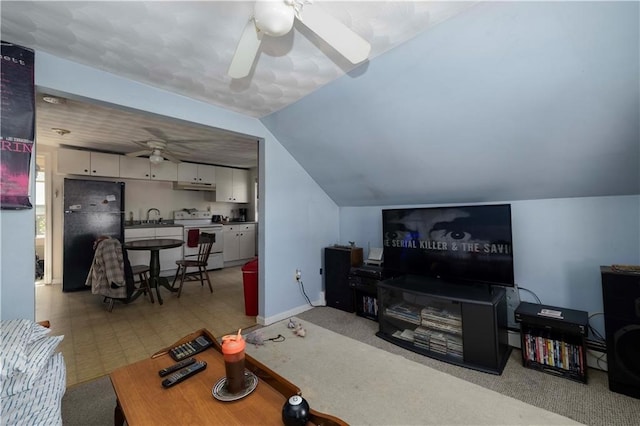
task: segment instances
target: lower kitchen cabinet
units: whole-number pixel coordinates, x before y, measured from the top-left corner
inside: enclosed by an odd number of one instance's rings
[[[129,228],[125,228],[125,243],[132,240],[166,238],[183,240],[183,227],[177,226],[173,227],[169,227]],[[177,268],[176,261],[183,259],[183,247],[181,246],[176,248],[159,250],[160,272],[160,276],[172,276],[175,272]],[[141,250],[131,250],[127,252],[131,265],[149,265],[150,259],[150,252]]]
[[[223,258],[225,262],[247,259],[255,257],[255,224],[251,223],[243,224],[224,225],[224,243]]]

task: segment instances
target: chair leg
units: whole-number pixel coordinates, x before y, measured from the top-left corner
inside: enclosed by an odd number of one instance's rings
[[[213,293],[212,285],[207,271],[206,268],[202,268],[204,269],[204,275],[208,284],[209,288],[211,293]]]
[[[149,282],[149,277],[147,272],[144,272],[141,276],[141,283],[143,283],[145,287],[145,293],[148,292],[151,303],[153,304],[155,303],[153,293],[151,290]]]
[[[187,267],[185,266],[182,267],[182,272],[180,284],[177,297],[180,298],[184,282],[186,274]]]
[[[171,286],[172,289],[175,288],[175,284],[182,267],[181,265],[178,265],[178,267],[175,274],[173,282]]]
[[[198,266],[198,273],[200,278],[201,286],[204,286],[203,268],[202,266]]]

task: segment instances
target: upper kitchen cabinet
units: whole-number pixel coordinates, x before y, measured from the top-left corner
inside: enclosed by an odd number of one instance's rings
[[[120,169],[119,156],[114,154],[68,149],[62,148],[58,150],[58,173],[91,176],[98,176],[119,177]]]
[[[177,171],[177,180],[181,182],[201,183],[208,184],[216,184],[216,167],[209,165],[182,162],[178,164]]]
[[[123,156],[119,156],[120,166],[120,178],[145,179],[150,179],[150,161],[146,158]]]
[[[164,161],[158,164],[150,163],[151,179],[154,180],[172,181],[176,181],[178,177],[178,166],[180,165],[169,161]]]
[[[164,161],[158,164],[151,163],[148,158],[120,156],[120,178],[145,179],[167,181],[173,181],[177,180],[178,172],[178,165],[168,161]]]
[[[248,171],[243,169],[237,169],[222,167],[216,167],[216,202],[249,203],[248,184]]]

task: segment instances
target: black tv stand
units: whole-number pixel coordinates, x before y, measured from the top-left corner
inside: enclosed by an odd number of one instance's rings
[[[506,291],[502,288],[494,288],[482,283],[456,282],[423,276],[407,275],[380,282],[378,286],[379,330],[376,335],[401,347],[439,360],[493,374],[501,374],[508,359],[511,349],[508,344]]]

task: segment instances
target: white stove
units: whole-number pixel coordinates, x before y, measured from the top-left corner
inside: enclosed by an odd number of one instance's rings
[[[208,211],[179,210],[174,212],[174,224],[181,225],[184,227],[184,239],[185,243],[184,252],[185,256],[198,254],[198,245],[193,243],[193,239],[189,240],[189,234],[197,231],[199,233],[205,232],[214,235],[214,241],[208,263],[207,269],[220,269],[224,267],[223,254],[223,225],[212,223],[212,213]]]

